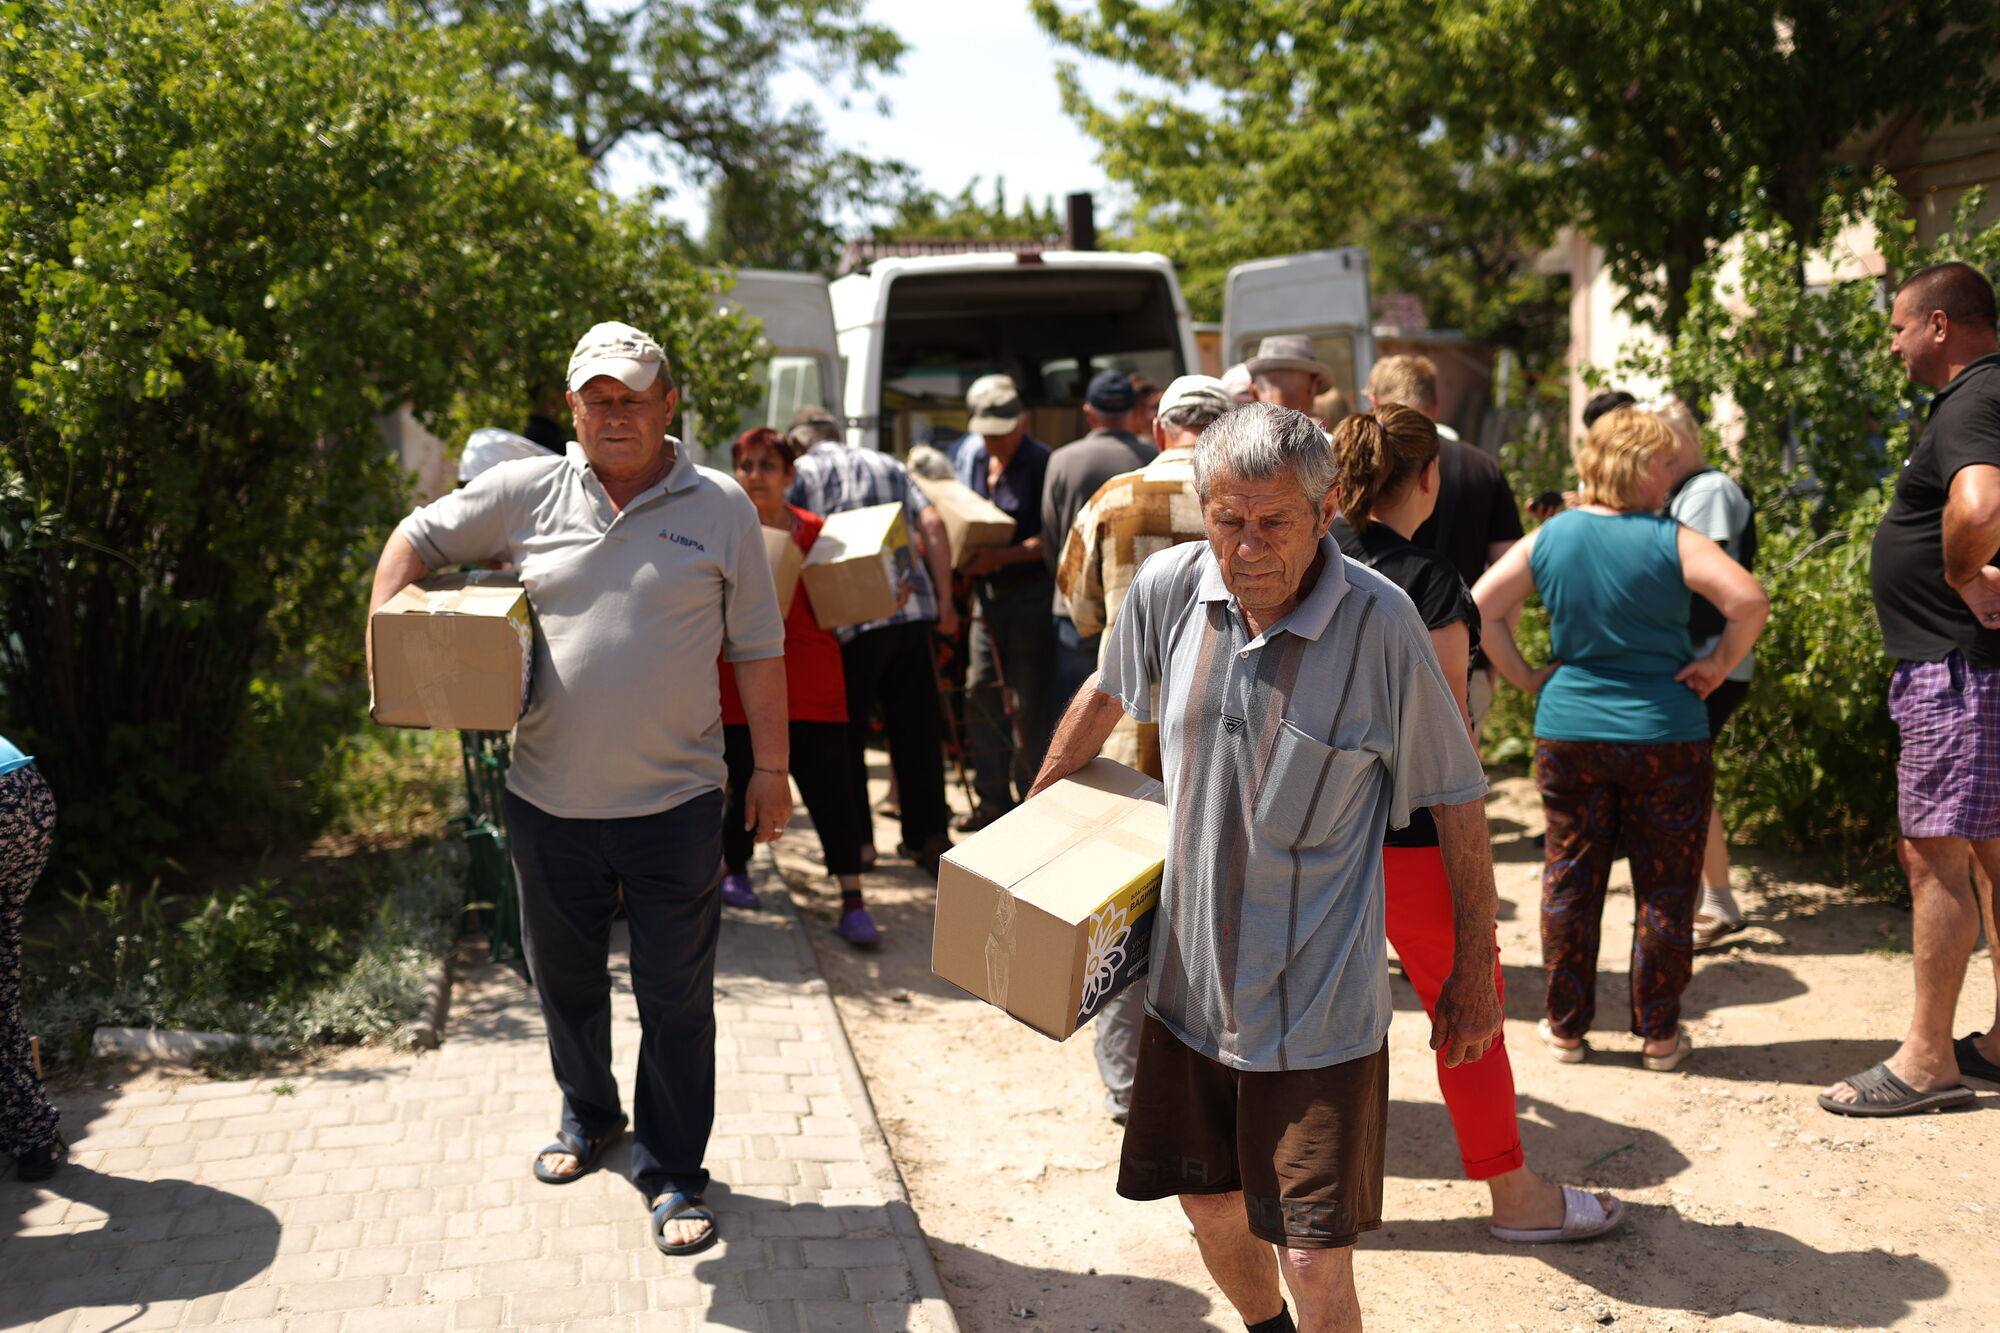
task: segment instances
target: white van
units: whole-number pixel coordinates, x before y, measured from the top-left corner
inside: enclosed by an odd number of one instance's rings
[[[831,281],[810,275],[744,269],[726,300],[761,319],[771,353],[760,374],[766,392],[738,426],[783,425],[800,404],[840,405],[851,442],[904,454],[914,444],[962,433],[967,418],[963,394],[974,378],[997,371],[1014,376],[1031,411],[1029,432],[1052,446],[1082,435],[1081,396],[1092,374],[1109,367],[1147,376],[1159,386],[1198,367],[1194,332],[1171,261],[1158,254],[1051,250],[884,258],[862,271]],[[1223,346],[1230,365],[1247,359],[1263,336],[1305,333],[1353,403],[1373,363],[1366,251],[1350,247],[1255,261],[1233,268],[1226,278]]]

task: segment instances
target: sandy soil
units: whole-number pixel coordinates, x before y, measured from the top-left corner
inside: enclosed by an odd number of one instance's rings
[[[1638,1040],[1622,1030],[1632,899],[1620,893],[1608,905],[1593,1061],[1568,1067],[1547,1059],[1533,1030],[1542,997],[1537,926],[1540,808],[1527,781],[1500,780],[1491,807],[1499,868],[1510,1046],[1529,1161],[1550,1178],[1615,1190],[1633,1209],[1623,1233],[1579,1246],[1507,1247],[1485,1234],[1486,1190],[1462,1180],[1414,993],[1396,979],[1386,1228],[1363,1239],[1356,1268],[1371,1330],[1721,1330],[1867,1328],[1970,1330],[2000,1327],[2000,1174],[1993,1169],[1999,1096],[1984,1088],[1974,1111],[1870,1122],[1829,1116],[1812,1101],[1820,1085],[1887,1055],[1907,1018],[1909,915],[1787,876],[1781,860],[1751,856],[1738,894],[1757,923],[1723,951],[1702,955],[1685,1007],[1698,1049],[1680,1073],[1659,1076],[1638,1067]],[[1243,1327],[1206,1277],[1176,1205],[1124,1202],[1113,1191],[1121,1131],[1104,1115],[1087,1032],[1057,1045],[929,973],[932,886],[894,859],[868,881],[873,911],[889,936],[879,953],[857,954],[830,933],[837,906],[803,817],[778,850],[822,962],[965,1333],[1043,1329],[1134,1333]],[[1984,1028],[1994,1012],[1993,979],[1983,952],[1975,960],[1957,1031]],[[877,844],[894,847],[894,828],[883,824]]]

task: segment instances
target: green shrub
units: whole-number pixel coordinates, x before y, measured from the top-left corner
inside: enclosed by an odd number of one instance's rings
[[[67,895],[78,918],[78,936],[57,949],[30,949],[24,960],[24,1012],[29,1028],[42,1036],[57,1068],[83,1058],[95,1026],[157,1027],[274,1036],[293,1046],[393,1040],[414,1022],[431,968],[452,941],[463,896],[463,847],[455,841],[393,855],[330,885],[288,886],[266,876],[232,891],[212,893],[178,919],[156,885],[141,894],[122,884]]]
[[[1761,541],[1758,574],[1772,600],[1772,614],[1757,648],[1754,683],[1717,747],[1718,797],[1726,820],[1739,837],[1773,836],[1832,854],[1850,874],[1889,855],[1896,828],[1896,794],[1892,763],[1898,741],[1885,706],[1891,662],[1884,656],[1869,584],[1869,546],[1887,504],[1887,489],[1865,492],[1830,531],[1817,534],[1800,513]]]

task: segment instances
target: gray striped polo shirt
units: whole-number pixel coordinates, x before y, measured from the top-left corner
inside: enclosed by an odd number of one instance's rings
[[[1290,614],[1253,638],[1206,542],[1160,551],[1142,566],[1107,642],[1099,684],[1137,720],[1157,722],[1172,826],[1148,983],[1148,1008],[1190,1048],[1234,1068],[1257,1071],[1318,1068],[1370,1055],[1381,1046],[1389,1021],[1381,849],[1386,826],[1404,826],[1416,808],[1469,801],[1486,792],[1484,774],[1417,610],[1394,583],[1348,559],[1328,536],[1318,584]]]

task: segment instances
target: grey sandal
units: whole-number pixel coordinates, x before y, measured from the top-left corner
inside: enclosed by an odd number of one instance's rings
[[[1963,1085],[1931,1092],[1919,1092],[1898,1077],[1884,1064],[1879,1064],[1843,1080],[1856,1090],[1858,1100],[1850,1103],[1835,1100],[1824,1094],[1819,1095],[1818,1102],[1822,1109],[1835,1114],[1860,1117],[1893,1117],[1937,1111],[1974,1103],[1975,1093]]]

